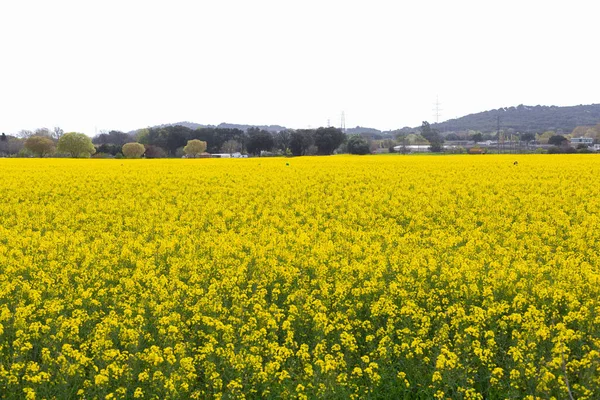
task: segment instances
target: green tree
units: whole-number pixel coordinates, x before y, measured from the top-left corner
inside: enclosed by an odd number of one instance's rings
[[[135,135],[135,139],[140,143],[145,144],[150,144],[149,141],[149,135],[150,133],[148,128],[144,128],[136,131]]]
[[[294,156],[298,156],[307,155],[309,150],[314,144],[314,130],[295,130],[290,132],[289,148],[291,152]]]
[[[314,138],[314,142],[318,149],[318,154],[327,155],[333,154],[334,150],[340,146],[345,140],[346,136],[339,128],[329,127],[325,128],[321,127],[316,130]]]
[[[430,151],[435,152],[441,152],[443,149],[443,145],[444,139],[440,135],[438,130],[431,127],[427,121],[423,121],[421,128],[421,134],[430,144]]]
[[[168,125],[166,126],[160,126],[139,130],[136,135],[136,141],[145,145],[152,145],[161,147],[171,155],[176,155],[186,144],[189,140],[196,139],[207,140],[202,138],[192,136],[194,131],[187,127],[182,125],[176,125],[172,126]]]
[[[288,130],[284,130],[275,134],[275,146],[280,150],[285,153],[285,152],[289,152],[291,141],[291,132]]]
[[[52,154],[55,150],[55,145],[53,141],[49,138],[44,136],[31,136],[25,141],[24,146],[27,150],[40,157]]]
[[[171,126],[164,128],[167,132],[166,145],[166,149],[170,154],[175,154],[177,149],[185,146],[189,141],[192,130],[187,127],[179,125]],[[206,142],[205,146],[201,153],[206,150]]]
[[[542,134],[538,134],[536,137],[536,139],[539,143],[544,144],[548,144],[549,142],[550,137],[554,136],[557,134],[553,131],[547,131]]]
[[[260,155],[262,151],[268,151],[272,150],[275,144],[272,134],[266,130],[262,130],[258,128],[251,128],[247,130],[248,134],[248,140],[246,144],[246,147],[249,153],[256,155]]]
[[[123,146],[124,144],[129,143],[134,139],[132,135],[119,131],[113,130],[109,132],[103,132],[93,138],[92,137],[92,142],[97,145],[107,144],[111,144],[119,146]],[[139,139],[137,142],[139,143]]]
[[[535,140],[536,137],[535,134],[531,133],[525,133],[520,136],[521,141],[529,143],[530,142],[534,140]]]
[[[365,138],[360,135],[352,135],[348,137],[347,148],[349,153],[352,154],[364,155],[370,153],[370,147],[368,142]]]
[[[470,138],[472,141],[477,142],[482,142],[483,140],[483,136],[481,132],[476,132],[478,133],[473,134]]]
[[[98,153],[109,154],[113,156],[116,156],[117,154],[122,152],[122,146],[111,144],[102,144],[96,147],[96,156]]]
[[[552,135],[548,140],[548,144],[550,144],[556,146],[560,146],[567,143],[568,139],[565,137],[561,135]]]
[[[86,134],[74,132],[65,133],[58,141],[58,152],[68,154],[72,157],[76,158],[83,157],[90,157],[96,150],[90,138]]]
[[[132,143],[127,143],[122,146],[122,151],[123,155],[127,158],[139,158],[144,154],[146,150],[143,144],[142,144],[135,142],[130,142]]]
[[[2,133],[0,136],[0,154],[7,153],[8,151],[8,137],[4,134],[6,133]]]
[[[195,157],[201,154],[205,151],[207,147],[207,142],[196,139],[193,139],[188,141],[186,146],[183,149],[184,153],[188,156]]]

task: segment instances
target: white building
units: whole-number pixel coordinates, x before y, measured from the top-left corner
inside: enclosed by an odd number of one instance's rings
[[[594,140],[593,138],[582,137],[578,137],[576,138],[571,138],[570,142],[572,146],[573,145],[577,145],[582,144],[589,146],[591,146],[592,145]]]
[[[397,152],[402,152],[404,148],[405,148],[407,152],[429,152],[429,149],[430,145],[428,144],[424,144],[422,145],[411,145],[401,146],[403,145],[394,146],[394,150]]]

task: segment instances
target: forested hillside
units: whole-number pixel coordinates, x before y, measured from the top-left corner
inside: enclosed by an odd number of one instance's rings
[[[592,104],[566,107],[550,106],[530,106],[520,105],[516,107],[501,108],[469,115],[459,118],[431,125],[443,132],[456,132],[470,130],[485,132],[492,132],[497,129],[498,117],[500,117],[500,130],[512,129],[516,132],[527,133],[541,133],[545,131],[552,131],[569,133],[578,126],[589,125],[597,125],[600,121],[600,104]]]

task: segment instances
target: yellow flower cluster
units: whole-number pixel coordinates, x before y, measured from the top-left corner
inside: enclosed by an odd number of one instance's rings
[[[600,158],[596,155],[516,156],[428,156],[314,157],[288,159],[104,160],[0,159],[0,397],[20,399],[231,398],[438,398],[493,399],[516,398],[600,398]]]

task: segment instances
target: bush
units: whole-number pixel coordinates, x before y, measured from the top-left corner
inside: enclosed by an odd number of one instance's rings
[[[103,159],[112,158],[113,156],[111,154],[107,153],[98,152],[93,155],[92,154],[92,158],[99,158]]]
[[[144,154],[146,150],[144,146],[144,145],[141,144],[136,142],[131,142],[133,143],[127,143],[123,145],[122,150],[123,155],[128,158],[139,158]]]
[[[570,146],[569,146],[564,149],[564,153],[568,154],[572,154],[577,152],[578,151],[574,148]]]
[[[464,154],[466,153],[466,149],[463,147],[459,146],[457,147],[451,148],[447,150],[446,151],[450,154]]]
[[[17,157],[24,158],[33,157],[34,155],[31,151],[24,147],[20,149],[16,155]]]
[[[96,152],[98,153],[102,153],[109,154],[113,156],[114,156],[122,151],[122,146],[113,144],[101,144],[96,148]]]
[[[553,146],[547,149],[547,151],[548,154],[558,154],[562,153],[562,151],[559,147],[555,146]]]

